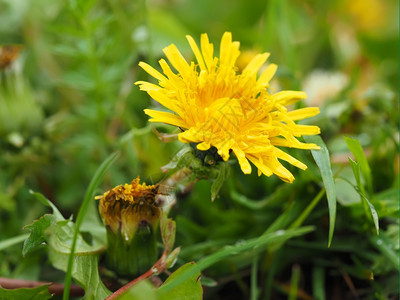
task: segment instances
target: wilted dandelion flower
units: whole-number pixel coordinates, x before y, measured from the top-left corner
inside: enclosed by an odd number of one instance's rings
[[[197,143],[197,149],[205,151],[212,147],[216,147],[221,158],[227,162],[231,151],[236,155],[243,173],[250,174],[252,169],[249,160],[258,168],[258,174],[269,176],[275,174],[286,182],[292,182],[295,178],[278,160],[284,160],[301,169],[306,169],[306,165],[284,152],[278,147],[286,147],[304,149],[318,149],[318,145],[299,142],[298,136],[320,134],[320,129],[316,126],[298,125],[294,121],[311,117],[319,113],[319,108],[313,107],[288,111],[286,106],[307,97],[305,93],[300,91],[282,91],[275,94],[269,90],[269,82],[277,70],[276,64],[269,64],[258,77],[258,72],[269,57],[269,53],[256,54],[240,74],[237,70],[236,61],[240,53],[239,42],[232,41],[231,33],[227,32],[222,36],[219,58],[214,56],[214,46],[209,42],[207,34],[202,34],[200,48],[191,36],[186,36],[197,61],[188,64],[175,45],[171,44],[163,50],[170,63],[177,73],[173,71],[163,58],[159,62],[164,75],[142,61],[139,65],[158,81],[158,85],[143,81],[135,82],[154,99],[172,112],[168,112],[146,109],[145,113],[151,117],[150,122],[160,122],[180,127],[179,140],[184,143]]]
[[[107,237],[108,241],[107,258],[108,265],[119,274],[126,275],[140,274],[148,270],[155,262],[157,258],[157,243],[156,234],[161,212],[157,200],[159,185],[152,185],[148,186],[144,183],[140,185],[138,177],[129,184],[119,185],[108,191],[101,196],[97,196],[96,199],[100,199],[99,210],[102,219],[107,229]]]
[[[140,178],[138,177],[129,184],[119,185],[107,192],[102,196],[95,197],[100,198],[99,211],[105,225],[115,233],[120,233],[127,242],[131,240],[140,226],[151,226],[154,228],[159,219],[160,209],[156,203],[156,198],[158,191],[158,185],[151,185],[147,186],[146,183],[140,184]]]

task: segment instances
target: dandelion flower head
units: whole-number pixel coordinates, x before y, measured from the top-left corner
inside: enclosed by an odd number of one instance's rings
[[[140,184],[140,178],[138,177],[129,184],[119,185],[108,191],[101,196],[96,196],[96,199],[100,199],[99,207],[99,211],[104,223],[110,230],[116,234],[120,233],[124,237],[126,241],[130,241],[141,224],[150,225],[154,227],[159,218],[160,212],[158,205],[156,203],[156,197],[158,193],[159,185],[146,185],[146,183]]]
[[[318,145],[300,142],[296,137],[319,134],[321,130],[316,126],[295,124],[295,121],[314,116],[320,112],[316,106],[288,111],[287,106],[306,97],[306,93],[299,91],[284,91],[273,93],[269,88],[269,83],[277,68],[276,64],[269,64],[259,76],[259,71],[267,61],[269,53],[257,54],[239,74],[236,64],[239,53],[239,42],[233,41],[231,33],[225,32],[221,40],[219,57],[214,57],[214,46],[209,41],[207,34],[201,34],[200,48],[191,36],[186,37],[197,61],[189,64],[174,44],[162,49],[170,64],[163,58],[159,61],[163,74],[144,62],[138,63],[145,71],[158,80],[158,84],[141,81],[136,82],[140,89],[147,92],[153,99],[172,112],[145,109],[145,113],[151,117],[150,122],[161,122],[179,127],[183,131],[177,136],[182,143],[196,143],[198,150],[206,151],[212,147],[216,148],[224,161],[228,160],[232,151],[235,155],[243,172],[248,175],[252,170],[251,161],[258,169],[258,174],[269,176],[274,174],[286,182],[293,182],[294,176],[281,164],[280,159],[304,170],[308,167],[279,148],[284,147],[307,149],[318,149]]]

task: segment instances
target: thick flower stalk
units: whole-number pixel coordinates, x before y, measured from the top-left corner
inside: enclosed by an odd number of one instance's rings
[[[179,127],[182,131],[178,136],[182,143],[196,143],[198,150],[206,151],[212,147],[216,148],[224,161],[228,161],[231,151],[235,154],[242,170],[246,175],[252,172],[251,161],[258,169],[258,174],[275,175],[287,182],[293,182],[294,176],[279,161],[283,160],[303,170],[308,167],[282,150],[281,147],[305,149],[318,149],[318,145],[299,142],[297,138],[302,136],[319,134],[320,130],[318,126],[298,125],[295,121],[318,115],[319,109],[315,107],[305,108],[289,111],[287,106],[307,97],[305,93],[300,91],[282,91],[274,94],[269,88],[269,83],[277,68],[276,64],[269,64],[259,76],[259,71],[268,59],[269,53],[257,54],[239,74],[235,63],[240,53],[239,42],[232,41],[231,33],[226,32],[222,37],[219,58],[214,56],[214,48],[205,33],[201,35],[200,49],[191,36],[186,36],[198,63],[188,63],[174,44],[170,45],[163,50],[170,63],[177,72],[176,74],[163,58],[159,61],[163,74],[141,61],[139,65],[158,81],[158,85],[143,81],[135,82],[156,101],[172,112],[145,109],[145,113],[151,117],[150,122],[161,122]]]
[[[161,209],[157,203],[156,198],[158,194],[159,185],[152,185],[148,186],[144,183],[140,185],[138,177],[129,184],[120,185],[108,191],[102,195],[95,198],[100,199],[99,210],[102,220],[106,226],[108,243],[107,254],[107,262],[110,268],[114,270],[121,275],[138,275],[148,270],[157,260],[156,232],[158,227]]]

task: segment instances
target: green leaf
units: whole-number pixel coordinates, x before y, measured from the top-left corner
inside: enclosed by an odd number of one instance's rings
[[[118,298],[120,300],[157,300],[161,299],[157,296],[156,290],[152,284],[147,280],[143,280],[136,284],[125,293]]]
[[[203,290],[200,281],[201,276],[200,271],[196,269],[196,264],[192,262],[184,265],[177,270],[169,276],[164,284],[157,291],[160,300],[167,300],[171,299],[178,300],[193,300],[202,299]],[[187,272],[190,272],[190,276],[187,276],[184,281],[181,282],[173,288],[167,289],[166,290],[164,286],[172,282]]]
[[[140,281],[132,287],[118,299],[125,300],[168,300],[172,299],[177,300],[193,300],[202,299],[202,295],[203,293],[200,281],[201,273],[197,270],[183,281],[182,281],[171,289],[165,290],[164,285],[174,281],[185,273],[195,268],[196,264],[192,262],[184,265],[170,275],[162,286],[157,289],[147,280]]]
[[[118,152],[112,154],[100,165],[90,183],[85,195],[85,197],[78,214],[76,224],[75,230],[73,234],[73,238],[69,256],[64,287],[63,300],[69,299],[68,298],[74,265],[74,256],[75,248],[77,244],[78,236],[79,231],[88,210],[91,201],[94,201],[94,192],[97,187],[104,176],[105,173],[118,156]],[[97,292],[98,279],[95,282],[96,285],[91,285],[92,282],[89,282],[88,288],[95,288]],[[98,277],[97,268],[97,256],[96,258],[95,266],[91,265],[90,266],[95,268]]]
[[[105,287],[100,278],[98,271],[98,259],[99,255],[104,249],[104,245],[100,244],[95,240],[93,240],[93,245],[88,245],[79,234],[76,240],[76,248],[73,267],[70,271],[71,276],[85,289],[85,299],[104,299],[112,293]],[[49,239],[49,257],[50,261],[54,267],[63,271],[67,271],[68,267],[68,259],[70,255],[73,242],[73,238],[76,227],[75,224],[70,221],[68,222],[57,222],[52,228],[52,232]]]
[[[358,163],[350,158],[349,156],[348,158],[349,162],[353,172],[354,176],[356,180],[356,184],[358,188],[358,190],[364,193],[365,193],[365,190],[363,185],[361,181],[361,176],[360,167]]]
[[[314,143],[321,147],[321,150],[312,150],[312,155],[316,163],[320,170],[322,178],[326,191],[329,210],[329,236],[328,247],[330,247],[332,241],[335,224],[336,214],[336,189],[330,162],[329,152],[325,144],[320,136],[304,136],[304,140],[308,143]]]
[[[54,204],[43,195],[40,193],[30,190],[30,193],[35,196],[37,200],[39,200],[43,204],[47,206],[52,208],[56,223],[58,221],[66,220]]]
[[[248,250],[261,250],[270,244],[287,240],[296,236],[301,236],[315,229],[311,226],[307,226],[296,229],[288,230],[281,230],[271,233],[264,234],[260,237],[241,242],[240,244],[226,246],[210,255],[198,261],[195,267],[186,270],[178,277],[175,280],[168,283],[164,283],[163,288],[165,292],[172,289],[188,278],[195,275],[197,271],[201,271],[218,262],[224,259]]]
[[[363,175],[366,182],[367,188],[370,195],[372,195],[373,191],[371,172],[370,167],[367,160],[364,152],[359,141],[355,139],[348,137],[344,137],[345,140],[347,145],[351,152],[354,156],[355,160],[359,163],[361,171]]]
[[[29,251],[30,251],[37,247],[39,245],[46,241],[45,231],[52,225],[54,220],[54,216],[49,214],[47,214],[36,220],[30,225],[25,226],[24,229],[29,230],[30,234],[28,238],[26,239],[24,243],[22,252],[24,257]]]
[[[378,236],[379,234],[379,220],[378,215],[374,207],[368,199],[365,194],[365,191],[361,181],[360,167],[358,163],[354,161],[349,157],[349,161],[353,171],[356,181],[357,185],[357,189],[356,189],[360,196],[361,197],[365,213],[373,222],[377,233]]]
[[[30,288],[6,289],[5,289],[0,286],[0,299],[3,300],[10,299],[14,299],[19,300],[17,299],[32,300],[44,300],[52,298],[52,296],[49,292],[48,289],[49,285],[43,285],[38,287]]]

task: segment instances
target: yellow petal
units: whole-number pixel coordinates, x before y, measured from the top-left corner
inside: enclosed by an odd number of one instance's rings
[[[196,129],[192,127],[192,128],[183,132],[178,135],[178,139],[182,142],[185,143],[189,143],[193,142],[197,143],[198,142],[202,142],[202,137],[203,135],[199,133]]]
[[[187,62],[183,56],[174,44],[172,44],[169,46],[164,48],[163,51],[172,65],[183,77],[188,76],[191,71],[189,64]]]
[[[304,125],[295,125],[295,132],[298,136],[305,135],[313,135],[320,134],[320,129],[318,126]]]
[[[318,107],[308,107],[306,108],[298,109],[287,113],[287,115],[290,119],[294,121],[296,120],[300,120],[315,116],[316,115],[320,113],[320,111]]]
[[[213,50],[214,52],[213,45],[214,44],[209,43],[208,36],[207,34],[202,34],[201,37],[201,48],[204,60],[208,70],[211,71],[214,65]]]
[[[305,149],[309,150],[316,149],[320,149],[320,147],[315,144],[311,143],[303,143],[294,138],[289,141],[283,138],[277,137],[271,137],[270,140],[271,144],[275,146],[280,146],[292,148]]]
[[[229,69],[229,68],[233,67],[235,62],[237,58],[240,54],[239,47],[240,44],[237,42],[232,42],[232,36],[230,32],[225,32],[221,40],[220,51],[220,67],[223,66]]]
[[[270,53],[265,53],[261,54],[257,54],[250,62],[243,71],[243,73],[247,73],[250,75],[256,74],[258,71],[267,60],[270,55]]]
[[[206,151],[206,150],[210,149],[211,145],[210,144],[206,142],[201,142],[203,143],[199,143],[197,146],[197,149],[202,151]]]
[[[232,144],[229,140],[225,140],[225,141],[218,141],[220,142],[216,144],[216,149],[217,147],[219,156],[221,156],[224,161],[226,161],[228,160],[230,155],[229,156],[230,145]]]
[[[264,163],[262,158],[258,156],[248,155],[248,159],[258,168],[259,172],[261,172],[265,175],[269,177],[270,176],[273,174],[269,167],[265,164]]]
[[[270,161],[270,165],[273,173],[275,174],[282,180],[289,183],[292,183],[294,179],[294,177],[291,172],[284,167],[277,159],[271,159]]]
[[[201,70],[206,70],[206,67],[201,53],[196,43],[193,38],[189,35],[186,36],[186,37],[196,58]]]
[[[276,156],[281,159],[284,160],[297,167],[304,170],[307,169],[307,166],[303,163],[278,148],[275,147],[274,150]]]
[[[162,75],[162,74],[146,63],[142,62],[139,62],[139,66],[147,72],[148,74],[157,79],[160,81],[165,81],[168,79]]]
[[[240,167],[244,174],[250,174],[252,169],[250,164],[246,157],[244,152],[239,148],[237,147],[233,147],[232,150],[235,154],[239,162]]]
[[[268,66],[258,79],[257,82],[258,83],[264,86],[268,85],[269,82],[275,74],[277,69],[278,68],[276,64],[269,64]]]
[[[160,90],[161,88],[161,87],[152,83],[147,82],[143,81],[138,81],[134,83],[136,84],[134,85],[139,85],[141,91],[142,90],[147,92],[149,91],[156,90]]]
[[[273,97],[276,101],[282,105],[289,105],[307,97],[305,92],[299,91],[282,91],[273,95]]]
[[[170,98],[164,93],[160,90],[150,90],[152,91],[148,91],[148,93],[153,99],[161,104],[165,107],[175,112],[179,115],[182,115],[183,111],[181,107],[179,102],[172,98],[173,99]]]
[[[174,114],[167,112],[163,112],[149,109],[145,109],[144,112],[149,116],[154,118],[148,121],[153,122],[157,122],[164,123],[176,126],[183,128],[186,128],[186,125],[184,121],[178,116]]]

